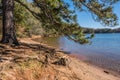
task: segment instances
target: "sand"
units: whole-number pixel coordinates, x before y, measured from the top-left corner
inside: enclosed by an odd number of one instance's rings
[[[80,60],[75,57],[70,56],[67,54],[65,54],[57,49],[56,50],[57,56],[58,54],[61,58],[65,58],[67,62],[66,66],[60,65],[55,65],[50,63],[46,65],[48,66],[44,68],[42,68],[38,66],[36,68],[36,65],[38,65],[36,61],[34,64],[35,66],[32,66],[32,69],[30,64],[30,67],[27,66],[27,67],[24,66],[24,70],[22,70],[22,74],[20,70],[23,69],[23,68],[18,69],[18,65],[17,68],[13,66],[13,64],[16,65],[16,63],[13,63],[6,60],[4,63],[4,61],[0,62],[0,67],[7,67],[5,66],[9,64],[14,67],[11,68],[13,69],[2,70],[1,68],[0,72],[0,76],[1,80],[120,80],[120,77],[116,76],[113,75],[103,69],[87,63]],[[14,53],[16,52],[11,48],[8,49],[12,49],[12,50],[14,54],[11,56],[20,56],[21,54],[21,57],[25,57],[24,55],[28,56],[27,57],[37,57],[38,53],[33,55],[30,55],[31,54],[37,52],[29,49],[30,48],[24,48],[26,49],[22,50],[22,47],[21,50],[25,52],[24,53],[24,54],[21,53],[20,55]],[[20,39],[20,41],[21,43],[32,44],[42,45],[48,48],[53,48],[51,47],[46,45],[48,44],[44,44],[33,41],[31,38],[23,38],[25,39]],[[31,75],[36,75],[35,77],[33,76],[31,78]],[[28,55],[28,51],[30,53],[29,56]],[[2,57],[1,55],[0,59]],[[35,72],[35,74],[32,73]],[[4,73],[4,78],[3,76]],[[16,48],[15,50],[17,50]],[[23,74],[24,72],[24,76]]]
[[[66,74],[73,75],[74,72],[74,76],[75,74],[77,78],[81,80],[120,80],[120,77],[115,76],[109,73],[109,71],[105,71],[105,70],[99,67],[97,67],[95,66],[82,61],[81,61],[75,57],[72,57],[68,55],[64,54],[62,55],[64,56],[68,59],[68,63],[69,63],[68,67],[61,67],[55,68],[65,73]],[[37,42],[32,42],[35,43]]]

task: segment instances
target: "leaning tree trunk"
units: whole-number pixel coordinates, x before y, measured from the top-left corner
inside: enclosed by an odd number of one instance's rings
[[[3,8],[2,6],[3,12],[3,23],[2,34],[2,38],[1,43],[6,43],[18,45],[19,44],[16,37],[15,31],[14,18],[13,12],[14,10],[14,0],[2,0],[2,2]]]

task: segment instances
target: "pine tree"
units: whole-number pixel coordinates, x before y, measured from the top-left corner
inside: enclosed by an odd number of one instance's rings
[[[41,22],[42,22],[43,27],[48,30],[53,29],[57,32],[62,35],[65,35],[69,37],[69,38],[79,42],[82,43],[88,42],[83,32],[80,27],[76,21],[76,16],[74,12],[75,11],[69,10],[69,3],[68,3],[63,0],[33,0],[32,5],[38,7],[40,11],[36,12],[35,11],[30,9],[23,1],[19,0],[2,0],[2,11],[3,21],[3,25],[2,32],[3,30],[1,43],[8,43],[18,45],[19,43],[16,37],[15,29],[14,16],[14,7],[15,9],[14,3],[16,2],[18,3],[31,13],[31,14]],[[120,0],[69,0],[74,3],[74,7],[80,10],[80,12],[85,9],[86,9],[90,12],[91,12],[95,20],[100,22],[108,26],[113,26],[117,25],[117,20],[118,20],[115,14],[113,13],[112,8],[112,4],[113,4],[119,1]]]

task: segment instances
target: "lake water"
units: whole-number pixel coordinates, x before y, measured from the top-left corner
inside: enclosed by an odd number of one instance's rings
[[[96,34],[94,38],[92,40],[91,38],[91,43],[89,44],[81,45],[77,43],[73,42],[75,41],[69,40],[69,39],[65,37],[51,38],[43,38],[42,42],[47,43],[48,45],[56,47],[62,50],[70,53],[74,55],[74,54],[76,55],[80,58],[78,59],[82,58],[78,56],[80,56],[83,56],[85,60],[89,62],[90,63],[97,65],[101,67],[103,67],[116,72],[120,74],[120,33],[113,33],[109,34]]]

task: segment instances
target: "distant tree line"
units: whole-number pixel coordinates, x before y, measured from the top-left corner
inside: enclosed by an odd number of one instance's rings
[[[85,33],[120,33],[120,28],[111,29],[109,28],[96,29],[88,28],[83,28]]]

